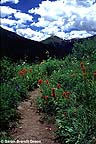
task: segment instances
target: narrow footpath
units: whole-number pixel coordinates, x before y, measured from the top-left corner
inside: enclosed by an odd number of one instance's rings
[[[19,119],[19,123],[18,125],[12,133],[11,136],[14,140],[19,141],[21,141],[17,143],[19,144],[19,143],[21,144],[22,141],[24,141],[23,143],[29,144],[27,143],[38,144],[58,144],[58,143],[54,141],[55,137],[54,133],[55,129],[55,128],[54,124],[50,123],[49,125],[46,121],[42,122],[40,121],[41,117],[41,115],[37,112],[36,103],[36,99],[39,93],[39,90],[37,89],[35,90],[31,92],[29,92],[29,98],[26,100],[20,103],[20,105],[18,107],[18,112],[20,113],[21,117],[20,121]]]

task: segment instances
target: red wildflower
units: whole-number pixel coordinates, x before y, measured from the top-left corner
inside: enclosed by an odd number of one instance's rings
[[[30,67],[29,72],[32,72],[32,69]]]
[[[67,112],[64,112],[64,116],[66,117],[67,116]]]
[[[55,97],[55,88],[52,88],[52,92],[51,96],[54,97]]]
[[[25,75],[27,73],[27,69],[22,69],[22,70],[18,72],[19,76]]]
[[[48,96],[45,96],[45,100],[49,99],[48,98]]]
[[[58,89],[61,88],[61,84],[57,84],[57,87]]]
[[[46,84],[49,84],[49,82],[50,81],[46,80]]]
[[[86,79],[86,67],[85,67],[83,62],[81,62],[80,65],[83,75],[83,78]]]
[[[64,93],[63,91],[63,95],[65,98],[69,98],[70,92],[66,91]]]
[[[85,67],[83,62],[81,62],[80,65],[81,69],[83,73],[86,73],[86,67]]]
[[[55,93],[52,93],[51,96],[54,97],[55,97]]]
[[[52,88],[52,92],[55,92],[55,88]]]
[[[27,68],[26,70],[25,68],[20,71],[25,74],[27,72]]]
[[[49,97],[47,96],[42,96],[40,97],[46,100],[48,100]]]
[[[82,72],[85,73],[86,73],[86,69],[85,65],[82,69]]]
[[[22,71],[19,71],[18,74],[20,76],[24,75]]]
[[[42,79],[39,79],[38,82],[39,85],[41,85],[43,81]]]
[[[82,61],[80,64],[81,70],[84,66],[84,63]]]

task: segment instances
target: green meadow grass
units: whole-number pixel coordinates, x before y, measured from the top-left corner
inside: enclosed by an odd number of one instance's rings
[[[14,122],[17,117],[16,109],[19,103],[28,96],[28,91],[33,90],[38,87],[39,87],[40,94],[37,99],[37,106],[40,111],[45,113],[50,120],[52,116],[54,117],[57,130],[55,133],[58,141],[62,144],[91,144],[96,135],[96,46],[95,44],[96,40],[85,41],[80,44],[75,44],[73,51],[73,53],[63,59],[59,60],[54,58],[50,58],[41,62],[37,64],[33,63],[32,64],[25,61],[13,62],[9,58],[4,58],[0,60],[1,65],[1,69],[0,78],[1,76],[0,95],[0,134],[2,137],[2,132],[9,130],[9,126],[10,122]]]

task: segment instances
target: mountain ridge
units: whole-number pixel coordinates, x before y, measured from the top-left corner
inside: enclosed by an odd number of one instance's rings
[[[49,53],[49,56],[54,57],[61,58],[65,56],[70,53],[71,53],[74,43],[77,42],[84,40],[86,38],[82,39],[78,39],[64,40],[56,36],[52,36],[44,40],[39,42],[37,41],[32,40],[22,37],[17,34],[13,32],[11,32],[0,27],[0,31],[1,49],[0,57],[7,56],[7,57],[11,57],[13,59],[17,59],[24,58],[25,56],[29,57],[27,58],[33,61],[37,58],[40,60],[42,60],[48,58],[48,55]],[[88,37],[87,39],[93,38],[94,36],[92,37]],[[47,51],[48,53],[46,53]]]
[[[27,56],[31,59],[33,60],[37,57],[41,58],[39,59],[45,58],[45,54],[47,49],[48,49],[48,46],[39,42],[33,40],[27,39],[16,34],[17,33],[11,32],[2,28],[0,28],[1,49],[0,57],[5,56],[13,58],[11,59],[25,58],[23,57]]]

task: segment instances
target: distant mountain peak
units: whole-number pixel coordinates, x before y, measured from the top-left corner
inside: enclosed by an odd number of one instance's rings
[[[46,51],[48,51],[50,56],[53,57],[57,57],[61,58],[70,53],[72,49],[75,42],[79,42],[85,40],[93,39],[96,35],[93,36],[88,38],[80,39],[76,39],[64,40],[61,38],[57,36],[53,35],[46,39],[40,42],[39,42],[22,37],[13,32],[11,32],[2,28],[0,28],[0,40],[1,44],[0,51],[1,49],[0,57],[1,57],[5,56],[10,57],[14,59],[24,58],[26,56],[29,58],[27,59],[34,60],[38,57],[41,61],[42,60],[47,58]]]
[[[48,38],[53,38],[54,40],[54,38],[58,39],[62,39],[63,41],[63,39],[55,35],[53,35]]]
[[[51,36],[46,39],[42,41],[41,42],[45,44],[50,44],[54,45],[54,43],[56,43],[61,44],[64,40],[61,38],[55,35],[53,35]]]
[[[58,39],[61,40],[59,39],[63,40],[63,39],[55,35],[52,35],[46,39]]]

